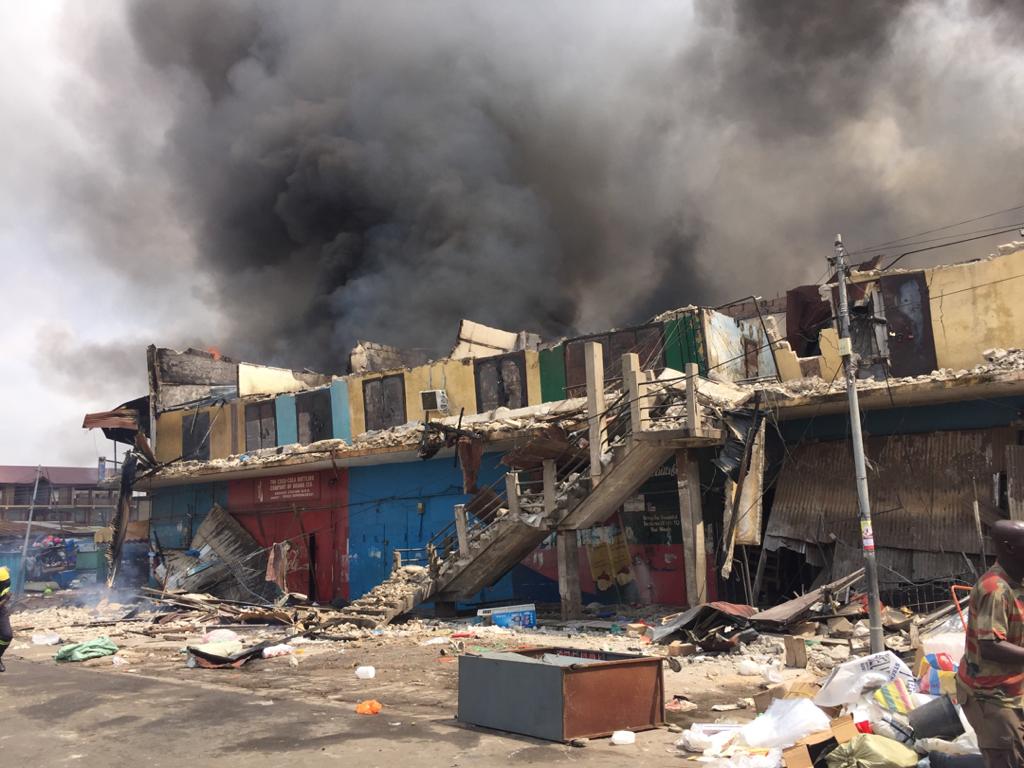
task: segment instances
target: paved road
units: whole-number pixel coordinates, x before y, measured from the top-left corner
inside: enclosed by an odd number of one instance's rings
[[[325,766],[358,768],[391,768],[398,765],[460,767],[512,762],[541,765],[584,760],[589,766],[620,765],[624,759],[680,765],[679,758],[668,754],[671,735],[661,731],[641,734],[637,746],[616,749],[604,739],[581,749],[459,727],[443,712],[432,720],[387,710],[377,717],[357,716],[347,707],[298,700],[270,699],[247,692],[204,684],[171,682],[133,674],[11,659],[7,673],[0,676],[0,765],[33,768],[56,766],[144,766],[186,768],[241,764],[247,768]]]

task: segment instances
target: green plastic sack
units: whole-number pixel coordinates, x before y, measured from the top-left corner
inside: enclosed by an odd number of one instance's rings
[[[847,743],[840,746],[827,755],[826,760],[828,768],[916,768],[920,759],[915,751],[889,738],[873,734],[860,734]]]
[[[104,636],[81,643],[63,646],[54,657],[57,662],[79,662],[115,654],[119,649],[110,639]]]

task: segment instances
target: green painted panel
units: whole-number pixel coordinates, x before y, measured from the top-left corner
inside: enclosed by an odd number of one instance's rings
[[[666,322],[664,326],[666,365],[678,371],[684,371],[687,363],[694,362],[698,364],[701,375],[708,375],[707,360],[701,330],[700,315],[695,312],[689,314],[684,314]]]
[[[566,377],[564,353],[564,345],[560,345],[554,348],[539,351],[539,364],[541,384],[541,402],[553,402],[565,399]]]

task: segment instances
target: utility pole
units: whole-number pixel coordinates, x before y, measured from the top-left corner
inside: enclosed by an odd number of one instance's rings
[[[839,307],[838,316],[839,349],[845,370],[849,409],[863,555],[868,586],[869,620],[871,653],[877,653],[885,651],[876,554],[872,523],[868,485],[856,379],[857,363],[854,358],[850,336],[850,317],[847,290],[847,273],[846,252],[841,235],[837,234],[834,245],[834,254],[829,260],[837,278]]]
[[[38,465],[34,484],[33,493],[27,518],[26,532],[23,543],[21,554],[20,568],[22,577],[19,592],[23,592],[25,582],[27,578],[26,569],[26,561],[28,545],[29,542],[40,478],[42,474],[42,467]]]

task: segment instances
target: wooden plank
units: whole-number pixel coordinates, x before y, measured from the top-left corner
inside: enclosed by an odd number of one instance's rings
[[[592,484],[596,485],[600,480],[602,469],[601,457],[607,451],[607,437],[605,412],[603,348],[600,343],[591,341],[585,344],[585,359],[587,394],[587,410],[589,429],[590,473]]]
[[[557,485],[556,464],[554,460],[548,459],[543,462],[543,495],[545,516],[548,520],[554,522],[556,515],[556,503]]]
[[[706,571],[707,570],[698,458],[686,450],[681,450],[676,452],[677,474],[677,486],[679,497],[687,602],[691,606],[699,605],[707,601]]]
[[[699,378],[699,366],[695,363],[686,363],[686,399],[687,425],[693,435],[697,436],[701,434],[703,429],[697,398],[697,394]]]
[[[639,357],[636,353],[630,353],[623,356],[622,363],[623,384],[630,410],[630,431],[634,439],[643,431],[644,415],[641,410],[641,395],[642,373],[640,368]]]
[[[467,528],[467,515],[465,505],[459,504],[454,506],[454,512],[460,559],[469,556],[469,546]]]

